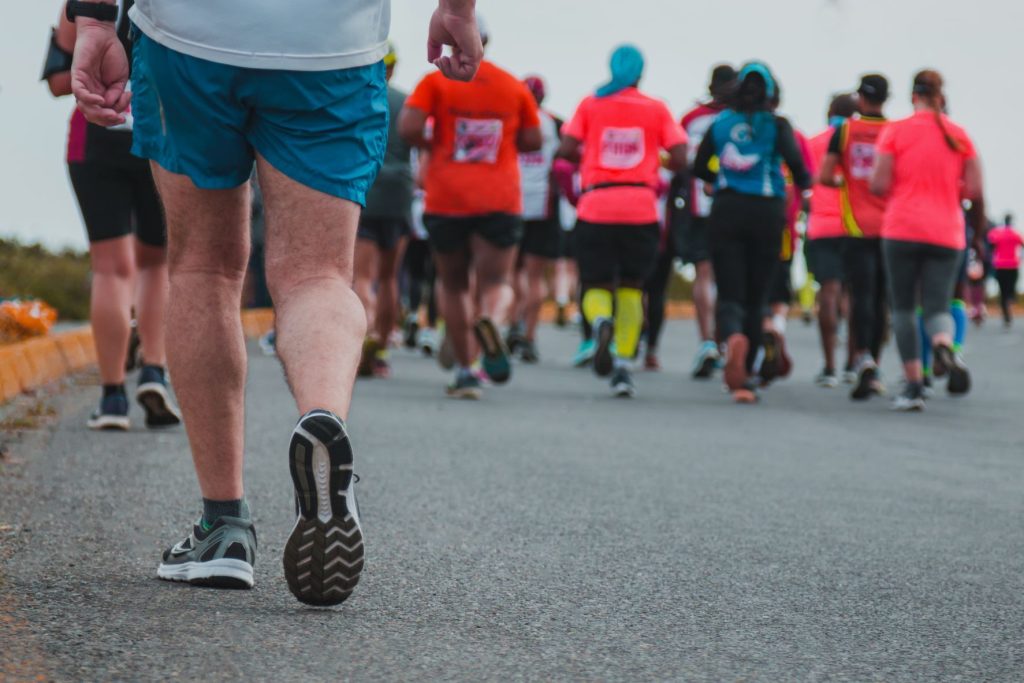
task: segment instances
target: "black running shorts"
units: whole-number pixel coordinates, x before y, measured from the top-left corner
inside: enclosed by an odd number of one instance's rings
[[[645,283],[656,265],[660,242],[660,230],[656,223],[635,225],[590,223],[579,219],[575,228],[576,249],[581,282],[586,285],[596,285],[627,281],[640,284]]]
[[[442,254],[458,252],[468,246],[471,234],[477,234],[488,242],[499,248],[510,248],[519,244],[523,231],[523,223],[520,216],[502,213],[494,213],[477,216],[448,216],[432,214],[425,214],[423,218],[424,226],[429,236],[429,242],[435,251]]]
[[[161,205],[148,163],[140,159],[132,158],[125,162],[89,161],[68,163],[69,174],[87,232],[90,243],[122,237],[134,233],[142,244],[158,247],[166,246],[166,233]]]

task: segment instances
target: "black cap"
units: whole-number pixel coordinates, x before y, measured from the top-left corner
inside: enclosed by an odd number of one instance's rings
[[[724,64],[713,67],[709,89],[714,90],[724,85],[728,85],[737,79],[737,71],[731,66],[727,64]]]
[[[877,104],[883,103],[888,99],[889,93],[889,84],[887,79],[883,76],[879,74],[868,74],[862,77],[857,93],[867,100]]]

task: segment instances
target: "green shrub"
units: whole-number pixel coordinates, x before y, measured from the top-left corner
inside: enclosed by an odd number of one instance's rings
[[[38,244],[22,245],[18,241],[0,239],[0,298],[39,298],[57,309],[60,320],[87,320],[89,316],[90,270],[88,254],[70,250],[54,253]]]

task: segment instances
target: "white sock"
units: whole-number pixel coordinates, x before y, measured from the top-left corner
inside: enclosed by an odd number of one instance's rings
[[[779,313],[777,313],[772,316],[772,325],[775,331],[781,335],[785,335],[787,323],[787,317]]]

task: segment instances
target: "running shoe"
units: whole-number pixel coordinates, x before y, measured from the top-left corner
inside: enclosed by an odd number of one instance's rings
[[[875,392],[875,384],[878,379],[878,370],[877,365],[873,359],[868,355],[864,355],[858,362],[856,368],[857,380],[851,392],[850,399],[860,401],[869,399]]]
[[[596,374],[601,377],[605,377],[611,375],[614,368],[614,363],[611,348],[614,335],[614,326],[612,320],[607,318],[599,318],[594,325],[594,334],[596,345],[593,360],[593,367]]]
[[[419,326],[418,317],[414,314],[409,314],[407,317],[403,326],[403,345],[409,349],[415,349],[417,345]]]
[[[743,405],[756,404],[759,400],[759,395],[755,384],[748,382],[743,386],[731,391],[731,397],[735,403]]]
[[[925,399],[922,384],[918,383],[907,382],[900,394],[895,397],[892,404],[892,410],[902,412],[918,412],[924,410],[925,406]]]
[[[202,519],[197,520],[189,536],[164,552],[157,573],[158,578],[170,581],[185,582],[192,585],[221,588],[249,589],[254,586],[254,567],[257,544],[256,534],[247,506],[243,501],[242,517],[219,517],[209,528],[205,528]]]
[[[721,355],[717,345],[714,341],[706,340],[699,348],[692,367],[691,374],[694,379],[707,379],[712,377],[721,360]]]
[[[444,334],[440,344],[437,356],[438,362],[441,368],[445,370],[451,370],[455,365],[456,361],[454,347],[448,335]]]
[[[363,343],[361,356],[357,371],[357,376],[363,378],[374,377],[374,362],[381,347],[380,343],[376,339],[370,338],[366,338]]]
[[[842,380],[844,384],[854,384],[857,380],[857,374],[852,363],[846,366],[842,374]]]
[[[388,379],[391,375],[391,367],[388,358],[378,356],[373,361],[373,367],[372,371],[373,377],[380,379]]]
[[[737,333],[730,336],[727,341],[726,364],[724,370],[725,384],[732,393],[744,389],[748,389],[748,376],[746,366],[746,360],[749,350],[749,341],[745,335]]]
[[[150,365],[144,365],[139,375],[138,385],[135,396],[136,400],[143,408],[146,414],[145,424],[149,428],[155,428],[175,426],[181,423],[181,415],[178,408],[171,399],[165,372],[162,367]]]
[[[323,410],[314,410],[303,416],[294,429],[289,450],[289,464],[295,491],[297,521],[286,544],[283,559],[285,577],[292,593],[302,603],[319,606],[337,605],[349,597],[357,584],[364,565],[364,546],[357,505],[354,492],[353,453],[344,422],[333,413]]]
[[[422,353],[427,356],[433,356],[438,347],[438,338],[437,331],[433,328],[420,328],[417,337],[417,343]]]
[[[567,305],[563,304],[557,304],[556,308],[555,325],[560,328],[564,328],[567,326],[569,321],[568,316]]]
[[[934,389],[932,377],[929,373],[924,374],[922,385],[923,387],[923,395],[925,399],[933,398],[934,394]]]
[[[130,427],[128,397],[123,393],[114,393],[102,397],[98,409],[92,413],[87,422],[88,428],[95,430],[112,430],[128,431]]]
[[[767,331],[763,333],[763,341],[761,357],[758,373],[764,386],[768,384],[781,376],[781,367],[782,363],[778,336],[773,332]]]
[[[505,344],[510,354],[516,353],[519,348],[526,340],[524,332],[524,327],[522,322],[514,322],[507,330],[505,338]]]
[[[571,360],[574,367],[584,367],[592,362],[596,349],[596,342],[592,339],[581,340],[579,347]]]
[[[525,340],[520,344],[519,354],[522,361],[529,364],[535,364],[539,362],[540,358],[535,342],[530,340]]]
[[[452,398],[470,400],[480,400],[482,397],[482,384],[480,379],[471,371],[466,372],[460,371],[446,388],[446,394]]]
[[[644,370],[652,372],[657,372],[661,370],[661,366],[658,354],[649,352],[645,354],[644,363]]]
[[[272,329],[258,339],[258,344],[264,355],[272,357],[276,355],[276,331]]]
[[[815,384],[820,387],[825,388],[836,388],[839,384],[839,380],[834,370],[824,369],[815,377]]]
[[[969,371],[961,354],[946,345],[939,345],[934,348],[934,373],[936,377],[948,376],[947,391],[953,395],[963,395],[969,393],[971,386],[971,380]]]
[[[614,368],[610,383],[613,395],[619,398],[633,398],[636,394],[636,389],[630,373],[628,369],[624,367]]]
[[[510,353],[493,322],[486,318],[481,318],[473,328],[483,353],[482,364],[484,370],[490,379],[497,384],[505,383],[510,379],[511,371]]]

